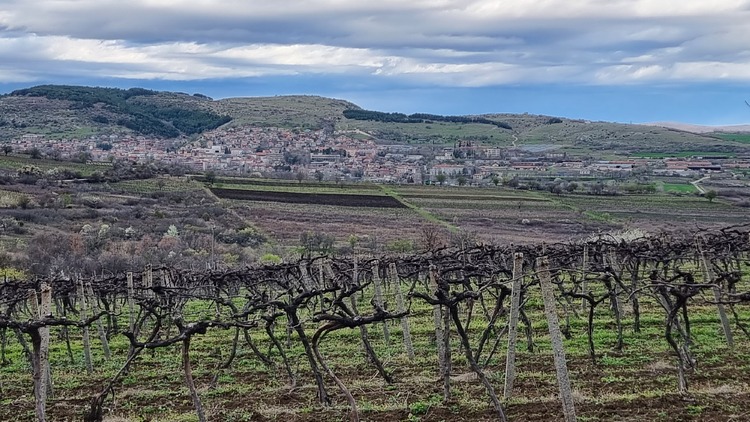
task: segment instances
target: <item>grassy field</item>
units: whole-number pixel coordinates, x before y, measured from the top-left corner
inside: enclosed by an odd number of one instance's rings
[[[56,169],[67,169],[78,172],[83,176],[89,176],[95,172],[102,172],[108,167],[91,164],[85,164],[66,161],[59,161],[43,159],[33,159],[25,156],[11,155],[10,156],[0,155],[0,168],[11,170],[17,170],[26,166],[34,166],[38,168],[42,171],[46,171]]]
[[[645,299],[642,305],[642,331],[632,332],[632,314],[626,312],[623,351],[614,351],[615,337],[613,319],[606,305],[597,308],[593,337],[600,357],[594,365],[587,355],[586,324],[582,317],[569,316],[571,338],[564,342],[579,421],[710,421],[747,420],[750,401],[750,380],[743,375],[750,369],[750,341],[739,334],[731,351],[723,340],[714,306],[693,306],[690,310],[697,370],[688,372],[690,391],[688,398],[676,394],[676,363],[663,336],[664,312],[657,304]],[[455,336],[451,346],[453,354],[452,399],[444,403],[438,372],[431,307],[414,301],[410,323],[416,358],[410,362],[402,346],[400,325],[389,324],[391,343],[386,345],[380,326],[369,329],[370,342],[396,381],[390,386],[380,379],[360,348],[360,335],[358,329],[339,330],[328,335],[321,343],[321,353],[355,396],[364,421],[489,421],[495,419],[482,385],[471,374]],[[348,419],[346,401],[328,378],[326,382],[334,405],[325,408],[316,401],[314,385],[300,343],[294,335],[286,352],[299,376],[296,388],[290,386],[282,368],[263,365],[242,342],[238,356],[227,370],[216,369],[226,359],[233,332],[215,329],[194,338],[191,349],[194,377],[209,420],[236,421],[344,421]],[[114,421],[197,421],[181,371],[178,345],[143,353],[107,402],[108,420]],[[562,418],[547,326],[536,290],[532,294],[528,307],[536,350],[528,353],[521,334],[517,355],[517,378],[512,399],[503,402],[510,421],[548,421]],[[84,369],[80,333],[72,330],[73,361],[55,334],[50,353],[55,393],[48,403],[49,420],[79,420],[91,394],[96,394],[127,358],[127,345],[122,335],[112,337],[113,358],[105,360],[98,341],[93,343],[95,373],[88,375]],[[17,341],[10,335],[7,351],[8,362],[0,367],[0,420],[34,421],[31,375]],[[506,341],[500,341],[500,347],[485,369],[492,385],[502,392]],[[195,301],[187,305],[185,317],[193,321],[214,312],[208,303]],[[258,329],[250,331],[253,342],[276,362],[281,362],[277,351],[269,348],[269,339]],[[479,313],[467,330],[475,340],[486,323]],[[738,307],[742,321],[750,320],[750,308]],[[275,333],[283,343],[286,335],[282,323]],[[313,335],[313,324],[306,324],[308,335]],[[360,302],[362,309],[370,305]]]
[[[750,143],[750,133],[715,133],[714,136],[726,140],[737,142],[746,143]]]
[[[642,153],[632,154],[636,157],[643,158],[651,158],[655,159],[666,158],[680,158],[701,157],[705,158],[716,157],[735,157],[736,153],[713,152],[709,151],[691,150],[685,151]]]
[[[688,183],[684,184],[674,183],[662,183],[662,190],[666,192],[687,193],[685,194],[695,193],[699,191],[693,185]]]
[[[251,179],[232,183],[227,178],[215,186],[276,192],[351,195],[390,195],[402,202],[409,209],[388,211],[367,209],[349,210],[343,208],[298,204],[291,206],[267,202],[253,203],[230,201],[232,207],[255,224],[276,236],[281,243],[292,242],[295,230],[315,231],[332,234],[343,245],[351,234],[376,236],[386,243],[400,239],[411,239],[426,226],[438,227],[446,240],[458,232],[469,233],[481,241],[505,243],[532,243],[546,241],[566,241],[597,232],[636,228],[652,231],[684,228],[684,223],[717,227],[745,222],[744,209],[719,201],[710,202],[698,196],[685,194],[696,192],[691,184],[664,182],[660,193],[637,195],[603,196],[580,194],[555,195],[545,191],[526,191],[497,187],[480,188],[440,186],[344,184],[283,181],[255,181]]]

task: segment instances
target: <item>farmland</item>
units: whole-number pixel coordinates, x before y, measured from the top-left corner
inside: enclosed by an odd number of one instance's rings
[[[87,371],[82,326],[52,327],[50,359],[54,391],[47,401],[49,420],[79,420],[91,401],[115,377],[115,399],[104,398],[104,415],[114,420],[198,420],[181,361],[180,332],[215,320],[205,333],[192,334],[189,349],[195,388],[209,420],[287,421],[346,420],[352,408],[345,394],[324,368],[323,378],[332,406],[319,402],[319,389],[302,336],[318,339],[321,358],[352,394],[362,420],[448,421],[497,419],[497,412],[468,358],[454,321],[451,333],[451,397],[446,400],[432,303],[429,270],[432,263],[450,286],[448,297],[462,297],[456,309],[486,378],[499,394],[505,381],[507,307],[493,323],[492,309],[511,284],[509,264],[515,250],[526,253],[524,307],[529,329],[520,331],[514,396],[501,402],[510,421],[562,419],[548,323],[544,313],[536,258],[551,250],[561,290],[555,292],[576,409],[580,420],[722,420],[746,417],[750,386],[739,374],[750,368],[750,344],[743,330],[750,318],[745,302],[726,309],[735,335],[733,347],[726,343],[711,290],[696,290],[689,300],[690,352],[698,366],[684,369],[689,391],[678,390],[679,359],[665,336],[665,312],[658,287],[649,284],[648,266],[665,264],[643,256],[643,243],[602,243],[614,239],[646,236],[669,249],[671,264],[663,266],[665,281],[687,272],[695,282],[707,278],[697,245],[718,228],[747,223],[746,210],[720,196],[712,201],[682,189],[692,185],[658,181],[655,193],[614,195],[489,187],[389,185],[218,177],[162,176],[145,179],[90,182],[86,180],[6,184],[0,192],[4,259],[15,277],[82,272],[96,290],[87,296],[89,317],[111,305],[116,308],[103,324],[112,356],[106,358],[95,321],[89,323],[92,370]],[[34,320],[26,303],[11,307],[2,301],[6,327],[0,378],[0,419],[33,420],[35,402],[27,358],[12,324]],[[722,285],[721,295],[746,292],[746,256],[723,255],[745,251],[746,233],[736,245],[723,240],[705,247],[716,280],[739,280],[736,285]],[[361,329],[336,329],[317,338],[321,315],[346,316],[351,294],[362,317],[375,318],[366,326],[372,349],[394,382],[387,382],[363,352]],[[120,378],[115,376],[134,348],[125,335],[130,313],[123,289],[125,271],[136,271],[135,318],[141,342],[163,314],[165,327]],[[397,265],[414,349],[413,360],[401,340],[405,330],[394,315],[384,325],[377,307],[399,314],[390,263]],[[69,320],[80,318],[81,296],[63,279],[51,281]],[[580,274],[588,274],[597,299],[590,346],[586,308],[574,294],[584,294]],[[284,298],[248,313],[249,320],[235,317],[266,299],[270,293]],[[280,304],[298,304],[302,333]],[[638,308],[632,304],[632,275],[643,287]],[[662,230],[695,232],[684,239],[664,240]],[[8,284],[0,292],[22,289],[24,302],[35,285]],[[151,265],[156,290],[149,290],[141,270]],[[322,277],[332,290],[306,288],[304,284]],[[620,319],[611,312],[610,294],[619,295]],[[276,316],[271,331],[280,348],[264,330],[265,318]],[[388,281],[379,302],[374,284],[376,278]],[[583,270],[582,240],[593,242]],[[494,323],[487,345],[480,347],[485,329]],[[361,284],[351,291],[354,263]],[[680,321],[671,337],[684,342]],[[319,254],[329,256],[331,269],[322,264]],[[260,291],[256,287],[279,282],[272,290]],[[158,341],[172,338],[176,342],[160,347]],[[606,284],[616,275],[623,285]]]
[[[560,324],[576,416],[581,420],[682,421],[746,419],[750,385],[742,374],[750,368],[750,344],[743,330],[750,319],[750,310],[741,298],[726,307],[734,315],[731,324],[723,325],[715,304],[705,298],[707,286],[682,287],[686,299],[684,313],[669,317],[679,307],[658,304],[664,298],[679,299],[679,291],[661,290],[671,277],[704,280],[702,265],[712,261],[721,298],[729,298],[731,288],[744,293],[749,287],[745,275],[730,287],[722,281],[747,254],[747,231],[732,233],[699,232],[683,237],[659,237],[619,243],[596,238],[587,244],[455,249],[422,260],[419,256],[383,257],[378,261],[347,258],[315,259],[226,273],[179,272],[167,269],[134,274],[133,288],[125,288],[121,276],[104,276],[87,281],[97,288],[85,296],[96,310],[104,297],[119,311],[103,320],[112,356],[106,357],[93,320],[89,325],[93,341],[86,343],[80,327],[54,328],[65,320],[47,319],[52,328],[50,356],[54,394],[46,399],[49,420],[79,419],[91,409],[91,397],[102,398],[104,416],[110,420],[197,420],[196,407],[205,420],[309,421],[332,420],[392,420],[421,421],[498,420],[498,409],[492,405],[487,392],[494,389],[500,396],[506,380],[508,313],[513,306],[501,286],[523,289],[524,322],[519,324],[512,395],[502,400],[503,414],[511,421],[563,420],[550,329]],[[31,392],[31,377],[21,344],[12,335],[3,344],[1,420],[34,420],[35,399]],[[556,286],[555,319],[543,313],[547,265],[540,254],[554,256]],[[582,292],[578,273],[582,267],[590,274],[590,298],[617,296],[619,301],[584,304],[572,295]],[[68,296],[69,306],[81,311],[82,302],[69,280],[49,280],[57,298]],[[33,332],[27,307],[16,305],[0,323]],[[15,295],[33,284],[10,284],[1,291],[5,302],[22,305],[27,298]],[[658,284],[645,270],[655,259],[668,262]],[[429,270],[438,287],[437,292],[408,274]],[[330,301],[335,295],[356,306],[355,318],[336,312],[343,302]],[[385,377],[363,350],[365,340],[385,372]],[[608,283],[606,276],[628,279],[623,290]],[[159,340],[146,338],[154,327],[163,327]],[[607,260],[625,263],[614,269],[603,264]],[[262,329],[263,316],[271,320],[269,332]],[[128,324],[133,335],[130,342],[122,333]],[[466,292],[475,292],[482,300],[469,301]],[[584,314],[591,308],[593,324],[589,325]],[[442,301],[441,297],[464,297],[454,302]],[[125,363],[132,352],[139,357],[131,364]],[[415,356],[408,354],[407,332]],[[726,339],[727,328],[735,333],[732,341]],[[407,309],[408,322],[397,320]],[[709,253],[696,248],[698,238]],[[493,317],[495,302],[503,312]],[[128,319],[137,312],[149,318]],[[112,381],[114,398],[105,386]],[[268,305],[283,312],[265,312]],[[249,336],[234,342],[244,330]],[[247,310],[239,320],[236,309]],[[325,375],[316,380],[316,367]],[[435,311],[449,319],[433,318]],[[451,354],[439,352],[444,344]],[[336,326],[334,320],[353,325]],[[312,340],[311,350],[302,339]],[[440,371],[450,361],[450,370]]]
[[[267,190],[230,189],[214,188],[210,191],[219,198],[252,201],[259,201],[289,203],[327,205],[354,207],[377,208],[402,208],[405,206],[391,197],[380,195],[361,195],[326,193],[303,193],[283,192]]]
[[[499,187],[485,188],[465,188],[444,186],[388,186],[381,189],[370,185],[345,185],[323,184],[304,188],[296,187],[294,183],[282,182],[275,184],[266,182],[262,185],[240,185],[220,184],[235,188],[256,189],[258,193],[272,191],[281,193],[309,191],[321,195],[337,193],[344,202],[354,201],[362,195],[393,195],[409,208],[388,216],[389,211],[361,209],[355,211],[330,207],[321,208],[313,204],[298,204],[293,208],[273,205],[270,201],[256,204],[232,202],[228,203],[259,226],[277,233],[287,231],[281,227],[290,224],[294,227],[333,233],[340,242],[344,243],[349,235],[359,233],[358,226],[371,228],[361,231],[374,236],[372,228],[379,227],[380,238],[388,241],[410,238],[405,235],[399,236],[401,229],[413,234],[414,224],[435,226],[445,231],[446,238],[457,230],[487,242],[533,243],[543,241],[565,241],[598,232],[637,229],[653,232],[682,228],[687,224],[697,227],[718,227],[746,222],[746,210],[722,201],[711,202],[694,194],[696,190],[692,185],[664,184],[661,191],[653,194],[607,196],[603,195],[569,194],[557,195],[539,191],[521,191]],[[406,217],[411,222],[402,225],[384,224],[380,219],[395,221]],[[296,225],[294,221],[301,221],[305,226]],[[370,227],[370,220],[378,222]]]

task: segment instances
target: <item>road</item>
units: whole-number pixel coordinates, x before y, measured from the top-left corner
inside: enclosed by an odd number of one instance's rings
[[[698,184],[702,182],[705,180],[710,178],[710,176],[706,176],[702,178],[692,182],[690,182],[699,192],[702,195],[706,193],[705,189]]]

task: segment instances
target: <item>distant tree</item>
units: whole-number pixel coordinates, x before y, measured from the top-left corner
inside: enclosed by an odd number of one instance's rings
[[[420,232],[420,236],[418,241],[420,248],[424,251],[432,251],[441,247],[445,245],[445,240],[443,234],[437,225],[426,225],[421,228]]]
[[[34,147],[29,152],[30,157],[33,159],[40,159],[41,157],[41,152],[38,148]]]
[[[494,175],[494,177],[493,175],[491,181],[496,187],[498,186],[500,182],[500,178],[498,176]]]
[[[459,175],[457,178],[457,183],[458,181],[459,186],[465,186],[468,180],[467,177],[463,175]]]
[[[90,152],[78,152],[75,156],[73,161],[81,163],[86,163],[92,159],[92,156]]]
[[[8,144],[4,145],[3,144],[2,150],[5,155],[6,156],[13,151],[13,147],[10,145],[6,145]]]
[[[589,188],[590,192],[595,195],[600,195],[604,192],[605,188],[605,186],[603,182],[599,181],[595,183],[590,185]]]
[[[386,245],[387,250],[397,253],[407,253],[413,251],[414,247],[413,241],[409,239],[398,239],[390,242]]]
[[[27,209],[30,207],[31,199],[26,195],[22,195],[17,198],[17,206],[23,209]]]
[[[713,190],[709,190],[705,193],[704,197],[710,201],[708,202],[713,202],[713,201],[718,195],[717,191]]]
[[[300,244],[304,255],[309,257],[314,253],[325,255],[329,254],[333,251],[333,247],[335,240],[333,236],[318,232],[303,232],[300,236]]]
[[[305,178],[306,177],[304,172],[300,171],[298,171],[295,176],[298,181],[299,182],[301,183]]]
[[[214,171],[210,170],[208,170],[205,174],[204,177],[207,184],[212,185],[215,183],[216,179],[216,174]]]
[[[561,184],[559,183],[552,183],[547,187],[550,192],[559,196],[563,193],[563,189]]]
[[[324,176],[324,175],[321,171],[317,170],[316,170],[314,174],[315,177],[318,182],[320,182],[323,180]]]
[[[442,187],[447,178],[447,176],[442,172],[440,172],[436,177],[436,179]]]
[[[504,182],[505,185],[512,188],[516,188],[519,186],[520,182],[518,176],[515,176],[511,178]]]

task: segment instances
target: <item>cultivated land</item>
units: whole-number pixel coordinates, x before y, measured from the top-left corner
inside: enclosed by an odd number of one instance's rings
[[[688,371],[689,393],[677,394],[677,359],[665,338],[665,312],[642,278],[639,294],[640,329],[635,331],[635,312],[625,291],[620,293],[621,320],[616,320],[607,301],[594,309],[592,341],[596,351],[595,361],[590,356],[584,307],[578,299],[568,303],[561,295],[557,307],[561,325],[567,337],[564,345],[578,421],[719,421],[747,419],[750,402],[750,381],[743,375],[750,367],[750,340],[740,329],[750,318],[747,304],[735,304],[735,343],[730,349],[723,336],[716,306],[699,296],[689,300],[689,350],[696,367]],[[320,355],[355,398],[363,421],[497,421],[485,390],[470,369],[455,331],[449,346],[452,351],[451,398],[446,401],[437,361],[438,351],[432,307],[415,296],[409,300],[409,325],[415,356],[409,360],[402,338],[401,324],[388,322],[389,338],[386,342],[382,324],[369,325],[368,338],[375,352],[395,381],[386,383],[363,353],[359,329],[343,329],[332,332],[320,340]],[[264,364],[248,343],[240,342],[237,355],[230,359],[233,330],[213,326],[207,333],[193,336],[190,351],[194,381],[208,420],[247,421],[345,421],[349,411],[344,395],[329,384],[332,407],[323,406],[317,401],[315,385],[298,334],[289,334],[282,317],[273,330],[295,374],[296,384],[292,386],[281,364],[283,357],[260,327],[251,326],[247,340],[274,363]],[[106,420],[155,420],[178,421],[197,420],[182,374],[178,344],[143,352],[115,387],[113,398],[106,400]],[[550,341],[538,285],[530,270],[525,285],[525,311],[531,326],[521,324],[516,358],[517,374],[512,397],[502,402],[510,421],[563,420]],[[69,329],[72,356],[68,355],[62,331],[53,328],[50,356],[55,394],[48,401],[49,420],[79,420],[89,406],[89,401],[117,371],[128,355],[128,345],[122,335],[111,334],[112,358],[103,357],[101,342],[92,341],[93,374],[85,373],[79,329]],[[3,381],[0,414],[2,420],[34,420],[34,400],[30,390],[30,373],[21,347],[11,334],[5,349],[6,361],[0,368]],[[504,325],[508,316],[502,313],[481,356],[482,370],[500,395],[504,380],[506,343]],[[464,322],[474,352],[488,323],[493,303],[461,302],[457,317]],[[225,304],[220,306],[198,293],[179,310],[184,321],[233,320]],[[306,326],[305,336],[312,339],[319,325],[312,321],[322,305],[314,301],[300,308],[299,318]],[[356,301],[363,315],[370,315],[377,292],[366,287]],[[574,268],[560,269],[561,292],[572,288]],[[233,296],[236,307],[255,295],[252,289],[219,294]],[[405,278],[402,290],[430,295],[430,290]],[[600,275],[610,271],[600,267],[593,243],[589,273]],[[603,283],[593,282],[589,287],[597,297],[609,295]],[[393,282],[383,290],[390,309],[396,300]],[[699,276],[700,271],[686,255],[681,269]],[[119,323],[127,325],[127,304],[120,302]],[[716,254],[714,263],[732,263],[732,255]],[[137,290],[137,307],[149,303],[143,290]],[[435,261],[449,273],[457,269],[435,256]],[[748,291],[747,279],[735,285],[738,291]],[[622,345],[618,345],[617,327],[622,323]],[[370,280],[363,261],[361,280]],[[533,339],[533,351],[528,350],[527,334]],[[499,339],[499,348],[491,353],[493,340]],[[167,330],[162,340],[178,334]],[[681,338],[675,331],[673,339],[680,342]],[[656,252],[667,253],[669,246]]]
[[[588,273],[601,304],[594,313],[595,363],[588,354],[586,308],[557,291],[558,313],[567,337],[564,343],[579,421],[742,420],[750,418],[750,384],[744,375],[750,369],[749,310],[734,293],[747,291],[747,256],[744,246],[702,248],[704,230],[748,223],[748,158],[750,143],[747,133],[694,134],[671,129],[530,115],[492,114],[472,123],[391,115],[400,121],[346,119],[344,111],[360,109],[347,101],[305,96],[213,100],[200,95],[74,88],[76,99],[39,97],[37,91],[0,97],[0,140],[22,139],[18,145],[53,139],[76,144],[68,152],[82,163],[62,161],[58,151],[8,151],[0,156],[0,271],[11,283],[0,284],[0,295],[11,290],[15,279],[121,276],[126,272],[165,266],[192,271],[186,280],[201,280],[207,270],[241,280],[258,276],[249,266],[280,263],[294,273],[312,256],[357,257],[362,274],[373,257],[423,263],[422,278],[404,274],[404,293],[435,293],[423,284],[436,248],[513,245],[494,257],[505,266],[517,248],[552,248],[557,243],[605,238],[608,248],[625,247],[619,240],[670,231],[701,232],[689,244],[692,249],[666,265],[642,250],[618,261],[606,249],[581,268],[582,255],[553,269],[568,284]],[[300,336],[314,337],[322,307],[342,305],[331,296],[299,309],[306,331],[289,334],[285,315],[272,330],[285,347],[275,347],[256,319],[232,364],[225,369],[234,330],[214,328],[194,337],[190,351],[198,391],[210,420],[298,421],[347,420],[349,409],[345,396],[326,378],[334,406],[321,406]],[[410,361],[400,340],[401,324],[388,322],[391,341],[386,343],[381,323],[368,326],[372,347],[396,382],[386,383],[363,354],[359,329],[342,329],[329,333],[320,343],[321,354],[355,397],[364,421],[428,421],[495,420],[494,412],[455,335],[451,339],[453,397],[443,401],[433,307],[413,296],[408,307],[416,357]],[[197,420],[181,369],[179,344],[144,352],[105,403],[107,420]],[[84,373],[81,330],[70,328],[70,354],[61,329],[54,327],[51,354],[55,395],[48,401],[49,420],[79,420],[89,401],[118,370],[129,352],[126,338],[109,326],[113,359],[105,360],[99,340],[93,340],[93,374]],[[504,402],[510,421],[562,420],[549,337],[535,272],[527,273],[526,309],[535,350],[529,353],[525,340],[519,344],[517,394]],[[182,145],[219,141],[228,134],[274,175],[288,180],[270,179],[237,163],[230,171],[189,171],[174,162],[146,159],[115,159],[94,165],[86,157],[88,137],[96,134],[97,149],[114,139],[128,139],[123,155],[143,146],[132,139],[144,134],[176,136],[151,144],[165,157]],[[689,301],[689,313],[680,314],[670,339],[685,340],[698,366],[688,369],[689,393],[677,394],[677,355],[665,338],[665,313],[656,282],[641,297],[641,331],[635,330],[634,288],[627,276],[612,288],[613,267],[636,273],[639,284],[653,281],[650,269],[660,265],[657,279],[672,274],[670,300],[693,288],[705,289]],[[29,366],[15,331],[7,329],[2,340],[6,359],[0,365],[0,420],[34,420],[34,403]],[[227,284],[218,283],[208,296],[190,296],[183,310],[165,309],[163,314],[198,322],[215,317],[237,322],[226,302],[211,301]],[[458,309],[475,349],[502,289],[462,303]],[[373,173],[403,167],[418,170],[435,185],[354,182],[360,161]],[[491,336],[499,342],[484,371],[499,393],[504,381],[506,308]],[[721,286],[735,335],[733,348],[725,342],[711,286],[689,287],[707,277]],[[478,277],[485,267],[467,259],[453,264],[449,280],[466,276],[478,284],[508,278],[508,270]],[[363,316],[376,314],[376,288],[367,284],[356,302]],[[442,182],[429,170],[438,163],[467,164]],[[31,321],[28,304],[13,309],[0,300],[0,314]],[[245,300],[268,300],[246,285],[229,302],[241,307]],[[331,281],[346,286],[355,271],[339,261]],[[199,152],[196,148],[185,154],[209,154],[217,164],[234,160],[230,151]],[[284,351],[299,382],[292,387],[281,366]],[[613,294],[623,307],[619,325],[611,312]],[[324,154],[332,135],[345,139],[331,154]],[[393,312],[397,300],[390,286],[384,307]],[[71,94],[65,89],[42,87],[51,97]],[[163,339],[185,328],[171,325],[160,334]],[[177,286],[170,307],[190,288]],[[274,362],[264,364],[247,340]],[[625,326],[622,347],[617,347],[617,326]],[[658,162],[634,165],[636,157],[651,157]],[[103,308],[107,298],[94,295],[90,302]],[[306,290],[281,283],[289,295]],[[696,259],[708,252],[710,269]],[[654,238],[657,252],[670,248]],[[295,143],[300,150],[282,150],[284,144]],[[312,163],[311,154],[322,154],[322,162]],[[371,274],[360,276],[367,283],[375,283]],[[115,315],[121,323],[129,317],[121,312]],[[691,335],[680,334],[689,321]],[[309,267],[314,277],[323,267]],[[423,157],[409,163],[410,154]],[[72,308],[67,317],[79,318]]]

